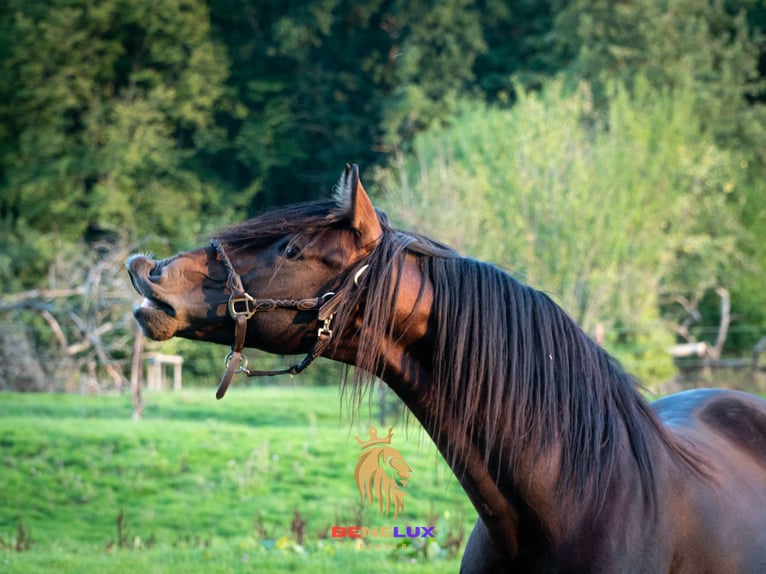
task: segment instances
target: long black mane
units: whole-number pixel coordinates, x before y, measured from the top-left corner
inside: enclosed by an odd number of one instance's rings
[[[441,443],[456,445],[447,457],[459,462],[468,440],[481,449],[491,472],[516,471],[515,465],[531,452],[543,457],[555,447],[560,457],[559,496],[573,495],[597,505],[603,502],[606,486],[626,442],[639,470],[645,496],[652,505],[656,499],[652,449],[661,442],[692,466],[696,457],[666,431],[638,390],[637,382],[607,353],[590,339],[548,295],[522,284],[496,266],[460,256],[446,246],[419,235],[392,229],[383,213],[378,213],[384,231],[381,241],[366,261],[371,265],[363,277],[362,288],[350,291],[358,298],[340,308],[335,324],[336,329],[352,328],[355,309],[363,309],[353,391],[360,397],[373,379],[372,374],[384,377],[380,339],[393,334],[391,313],[398,298],[400,271],[408,254],[417,257],[425,280],[433,285],[432,327],[435,343],[431,360],[433,374],[427,394],[435,428],[442,429]],[[268,241],[293,233],[311,233],[348,224],[334,202],[318,202],[279,210],[220,232],[218,239],[238,246]]]

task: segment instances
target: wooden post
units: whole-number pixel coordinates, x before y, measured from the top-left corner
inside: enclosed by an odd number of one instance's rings
[[[147,373],[146,371],[147,386],[148,390],[153,391],[158,390],[162,390],[164,375],[164,368],[162,363],[156,358],[155,354],[151,354],[151,356],[147,356]]]
[[[143,410],[141,392],[143,374],[142,363],[142,355],[143,333],[137,325],[136,327],[134,339],[133,354],[131,368],[131,386],[134,406],[133,419],[137,420],[141,419]]]
[[[605,339],[605,325],[601,322],[596,323],[595,336],[595,340],[598,345],[603,347]]]
[[[715,353],[714,358],[719,358],[722,353],[724,345],[726,341],[731,320],[731,308],[730,295],[728,290],[721,286],[715,286],[715,292],[720,296],[721,308],[720,314],[721,314],[718,332],[715,344],[713,348]]]

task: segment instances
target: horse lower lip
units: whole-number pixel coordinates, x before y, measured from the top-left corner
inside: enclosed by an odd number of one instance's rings
[[[175,310],[170,306],[164,303],[147,298],[145,298],[140,305],[142,308],[158,310],[163,312],[171,317],[175,317]]]

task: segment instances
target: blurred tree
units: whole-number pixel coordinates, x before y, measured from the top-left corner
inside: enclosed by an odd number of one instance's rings
[[[379,175],[388,191],[386,202],[393,219],[455,245],[461,252],[502,265],[531,285],[551,293],[590,334],[600,322],[611,332],[641,332],[660,319],[661,299],[667,294],[687,296],[720,284],[738,290],[744,263],[738,241],[745,236],[730,196],[747,174],[736,153],[720,149],[693,110],[695,94],[687,90],[656,92],[645,81],[637,80],[632,96],[624,87],[612,88],[608,113],[596,113],[587,83],[570,95],[561,82],[551,83],[539,96],[518,90],[519,102],[508,111],[470,104],[449,128],[429,131],[415,138],[415,158]],[[665,371],[643,374],[652,378],[669,374],[670,364],[665,349],[673,341],[668,334],[626,339],[631,351],[665,357]]]
[[[760,155],[762,164],[766,164],[766,107],[752,104],[766,96],[766,76],[758,64],[766,57],[766,22],[763,2],[756,0],[719,0],[708,2],[693,0],[639,0],[628,2],[615,2],[611,0],[570,0],[562,2],[555,19],[555,34],[562,61],[570,62],[567,73],[578,81],[584,79],[592,85],[598,104],[609,98],[608,88],[615,79],[630,88],[638,77],[649,82],[654,89],[663,90],[679,87],[696,91],[695,112],[707,128],[716,136],[718,143],[728,147],[737,146]]]
[[[670,253],[665,233],[648,233],[643,225],[665,207],[658,197],[669,189],[684,190],[671,205],[698,226],[673,224],[672,231],[690,234],[662,267],[684,260],[660,281],[667,290],[708,289],[699,304],[717,314],[711,276],[730,288],[733,308],[766,322],[766,296],[761,283],[766,261],[766,88],[766,6],[760,0],[637,0],[633,2],[598,0],[446,0],[440,3],[398,0],[170,0],[159,4],[144,0],[0,1],[0,286],[8,291],[50,284],[55,256],[90,249],[103,240],[157,250],[161,255],[193,245],[215,225],[243,219],[259,208],[323,195],[346,161],[358,162],[369,174],[392,157],[408,166],[396,176],[439,181],[440,202],[466,201],[447,230],[468,247],[478,235],[492,239],[476,247],[476,256],[503,261],[491,251],[501,245],[534,280],[558,262],[578,260],[582,268],[562,264],[558,281],[577,315],[590,326],[606,296],[595,285],[622,277],[637,305],[655,296],[658,278],[623,266],[593,267],[592,260],[640,253],[625,237]],[[624,222],[623,239],[610,239],[610,251],[587,251],[583,233],[609,233],[614,220]],[[456,118],[467,98],[524,107],[530,120],[479,107]],[[620,218],[583,210],[594,191],[623,202]],[[567,80],[539,99],[533,96],[559,74]],[[492,213],[489,201],[518,206],[517,212]],[[657,196],[643,196],[642,178],[655,183]],[[574,222],[560,218],[565,212],[581,214]],[[635,259],[646,271],[651,257]],[[516,243],[508,243],[509,230],[517,230]],[[435,179],[440,169],[454,180]],[[584,181],[596,182],[586,195]],[[509,135],[498,135],[494,121]],[[416,156],[405,161],[414,143]],[[483,211],[464,206],[486,204]]]
[[[203,1],[175,0],[168,2],[109,0],[95,4],[83,1],[57,0],[48,3],[6,2],[0,18],[4,49],[0,63],[0,202],[0,225],[7,244],[0,262],[0,280],[11,288],[31,285],[43,278],[60,241],[117,235],[149,247],[162,239],[176,245],[189,244],[199,232],[199,212],[230,216],[234,206],[247,206],[250,197],[227,186],[221,177],[203,167],[212,141],[221,134],[214,122],[214,111],[224,100],[228,64],[224,52],[209,39],[208,11]]]
[[[538,89],[550,77],[564,68],[569,62],[558,52],[554,30],[556,11],[560,2],[556,0],[481,0],[476,7],[481,16],[481,25],[487,49],[476,58],[474,69],[477,84],[486,98],[492,101],[513,102],[517,84],[527,89]]]
[[[232,71],[228,82],[240,105],[225,111],[225,124],[231,137],[226,158],[227,171],[247,180],[262,177],[266,181],[255,202],[261,206],[314,197],[335,179],[344,162],[357,161],[363,168],[384,162],[386,156],[422,128],[446,119],[454,112],[456,99],[475,79],[472,67],[477,55],[487,50],[482,36],[481,15],[467,0],[450,0],[438,4],[397,0],[370,0],[363,2],[328,0],[271,3],[258,0],[228,0],[211,4],[211,13],[216,36],[227,46]]]
[[[766,197],[762,184],[766,179],[766,5],[760,0],[718,0],[714,2],[641,0],[627,2],[568,0],[557,10],[554,28],[562,60],[568,62],[567,73],[574,81],[587,80],[593,88],[597,107],[612,106],[612,86],[615,79],[632,91],[640,81],[646,98],[654,93],[689,92],[690,119],[712,136],[717,147],[735,154],[742,166],[737,177],[725,182],[727,211],[718,210],[719,197],[704,193],[694,179],[690,183],[688,199],[704,214],[706,207],[711,210],[704,219],[710,230],[727,224],[727,218],[733,218],[740,226],[736,251],[720,252],[722,258],[733,256],[739,260],[736,277],[727,276],[727,284],[737,283],[731,294],[735,307],[757,324],[766,320],[766,296],[760,286],[766,262]],[[700,268],[692,271],[693,265],[685,266],[686,275],[677,280],[696,292],[695,299],[709,302],[702,324],[717,324],[720,314],[718,297],[702,297],[702,293],[713,288],[711,277],[724,280],[720,273],[710,275],[708,267],[713,263],[708,254],[698,258]],[[696,247],[686,246],[688,259],[704,246],[699,242]],[[754,344],[754,334],[740,342],[745,346]]]

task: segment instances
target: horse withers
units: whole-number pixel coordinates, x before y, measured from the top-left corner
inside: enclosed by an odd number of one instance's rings
[[[319,355],[357,367],[347,384],[360,397],[376,376],[385,381],[423,425],[450,466],[480,515],[465,549],[461,571],[468,573],[510,572],[697,573],[766,573],[766,401],[752,395],[728,390],[691,390],[648,404],[637,390],[636,382],[550,298],[490,264],[464,258],[437,241],[393,228],[369,200],[354,166],[347,166],[330,200],[283,207],[221,231],[208,246],[160,260],[134,254],[126,263],[133,285],[145,299],[134,315],[147,336],[160,340],[176,336],[233,346],[218,392],[221,399],[237,372],[255,375],[303,371]],[[285,371],[252,371],[241,354],[246,347],[304,358]]]

